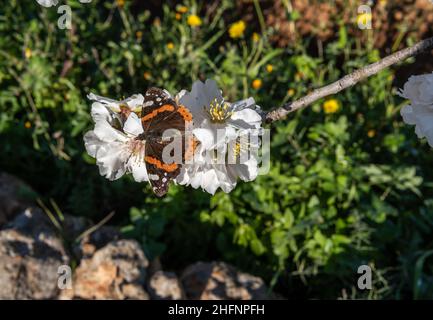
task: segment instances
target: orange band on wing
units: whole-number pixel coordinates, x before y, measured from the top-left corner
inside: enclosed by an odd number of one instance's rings
[[[178,110],[177,110],[181,115],[184,119],[185,122],[189,122],[192,121],[193,118],[191,113],[190,112],[187,108],[183,106],[179,106]]]
[[[168,172],[172,172],[176,170],[178,167],[179,166],[175,163],[169,164],[161,163],[161,161],[153,157],[147,156],[143,159],[145,159],[145,161],[156,166],[159,169],[161,169]]]
[[[145,122],[153,118],[159,113],[160,113],[164,112],[169,111],[169,112],[174,111],[174,106],[167,104],[160,107],[161,108],[156,109],[150,113],[143,117],[141,119],[142,122]]]

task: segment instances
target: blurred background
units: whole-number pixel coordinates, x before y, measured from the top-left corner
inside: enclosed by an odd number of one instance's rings
[[[144,92],[150,86],[163,87],[174,93],[181,89],[189,89],[196,79],[214,78],[231,102],[251,95],[266,110],[303,96],[312,90],[334,81],[354,70],[425,38],[433,36],[433,4],[427,0],[373,1],[369,2],[346,0],[324,1],[277,0],[211,1],[93,1],[87,5],[75,0],[60,1],[72,7],[72,29],[59,29],[57,7],[44,8],[35,1],[2,0],[0,22],[0,170],[25,182],[32,190],[20,196],[31,201],[37,199],[45,211],[99,221],[114,211],[108,224],[120,230],[123,237],[137,240],[148,259],[175,273],[198,261],[224,261],[241,270],[261,277],[270,289],[285,298],[365,298],[378,299],[433,298],[433,153],[425,141],[417,139],[414,128],[403,124],[399,111],[406,102],[396,95],[409,76],[433,71],[432,53],[428,52],[382,72],[346,91],[323,100],[272,125],[271,171],[250,183],[240,183],[232,193],[217,192],[215,197],[191,188],[173,186],[165,199],[156,198],[147,184],[136,183],[128,175],[113,183],[100,176],[95,161],[86,154],[82,135],[91,128],[89,92],[117,99]],[[356,269],[365,263],[373,269],[372,290],[358,290]],[[371,5],[371,15],[357,13],[361,4]],[[360,30],[358,22],[372,20],[372,29]]]

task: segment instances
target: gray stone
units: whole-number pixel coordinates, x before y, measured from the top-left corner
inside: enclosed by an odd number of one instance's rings
[[[151,277],[149,281],[148,287],[148,291],[152,299],[159,300],[179,300],[185,298],[183,290],[180,282],[175,274],[171,272],[157,271]]]
[[[11,222],[7,226],[4,230],[0,231],[0,299],[53,299],[57,297],[59,292],[58,283],[58,271],[60,266],[69,264],[69,258],[66,253],[61,240],[57,236],[50,222],[45,215],[39,209],[29,208],[19,215]]]
[[[14,218],[14,216],[21,212],[33,203],[33,199],[36,193],[27,185],[19,179],[13,176],[3,172],[0,172],[0,227]]]
[[[113,241],[118,240],[122,238],[120,231],[116,228],[111,226],[103,226],[89,234],[85,236],[80,240],[78,245],[74,249],[74,253],[79,259],[91,257],[95,252],[105,246],[109,243]]]
[[[111,242],[104,247],[96,251],[91,257],[83,258],[75,272],[73,283],[73,290],[63,290],[61,298],[66,299],[146,299],[150,298],[144,288],[146,276],[146,270],[149,264],[147,259],[137,242],[132,240],[120,240]]]
[[[210,263],[198,262],[185,269],[181,277],[181,281],[187,298],[197,300],[221,300],[232,299],[241,300],[268,299],[267,289],[262,279],[246,273],[239,272],[232,266],[223,262],[214,262]]]

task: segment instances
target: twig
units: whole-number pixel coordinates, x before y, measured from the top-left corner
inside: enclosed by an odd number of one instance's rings
[[[76,240],[77,242],[89,235],[101,227],[106,223],[114,216],[115,212],[113,211],[112,211],[98,223],[95,225],[86,230],[77,237]]]
[[[411,47],[399,51],[377,62],[357,70],[333,83],[315,90],[309,94],[295,101],[287,103],[281,107],[275,109],[265,114],[264,118],[267,123],[270,123],[282,119],[290,113],[297,110],[305,107],[322,98],[339,92],[354,85],[360,81],[369,77],[392,65],[402,61],[410,57],[417,55],[422,52],[433,48],[433,36],[420,42]]]

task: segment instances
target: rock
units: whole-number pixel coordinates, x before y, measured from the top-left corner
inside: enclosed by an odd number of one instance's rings
[[[78,258],[88,258],[92,256],[97,250],[103,247],[112,241],[121,239],[122,237],[121,233],[117,228],[110,226],[103,226],[82,238],[78,246],[74,248],[74,252]]]
[[[185,291],[187,298],[197,300],[217,300],[234,299],[241,300],[264,299],[268,299],[267,289],[262,279],[248,274],[237,271],[235,268],[223,262],[216,262],[208,263],[198,262],[185,269],[181,277],[181,281]]]
[[[132,240],[118,240],[111,242],[104,247],[96,251],[92,257],[82,259],[80,264],[75,273],[73,284],[73,292],[67,292],[63,293],[61,298],[92,299],[149,299],[148,295],[144,289],[146,274],[146,269],[149,263],[138,243]]]
[[[180,282],[175,274],[171,272],[157,271],[151,277],[148,284],[148,290],[150,295],[152,299],[159,300],[176,300],[185,299],[184,293]]]
[[[93,225],[91,221],[83,217],[69,216],[71,215],[64,215],[64,221],[61,222],[63,231],[62,235],[68,242],[72,244],[72,248],[71,248],[75,258],[79,260],[90,257],[99,249],[103,247],[113,240],[118,240],[122,238],[122,234],[117,228],[110,226],[101,226],[92,231]]]
[[[63,233],[63,236],[69,241],[74,241],[83,233],[92,226],[91,222],[89,219],[82,217],[78,217],[65,214],[64,215],[64,221],[61,221]]]
[[[69,259],[66,253],[61,240],[57,236],[51,223],[44,213],[38,209],[33,208],[29,208],[19,215],[0,232],[0,299],[52,299],[57,297],[59,293],[58,282],[58,275],[59,267],[63,265],[68,265]]]
[[[23,211],[32,204],[32,199],[35,193],[30,187],[23,182],[17,178],[4,172],[0,172],[0,226],[4,225],[8,221],[12,220],[15,215]]]

